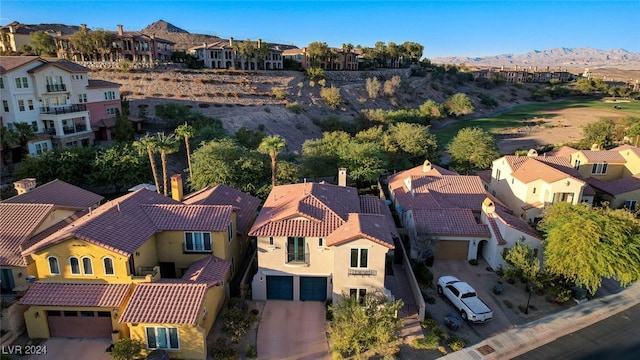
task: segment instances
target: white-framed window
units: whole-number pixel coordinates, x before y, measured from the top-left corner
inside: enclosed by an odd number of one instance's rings
[[[52,275],[59,275],[60,273],[59,261],[58,260],[55,256],[49,256],[47,259],[48,261],[50,273]]]
[[[18,104],[19,110],[20,112],[24,112],[26,110],[25,105],[25,104],[24,100],[20,99],[19,101],[18,99]]]
[[[37,154],[40,154],[44,152],[48,151],[48,143],[46,142],[41,142],[39,143],[35,143],[34,146]]]
[[[274,239],[271,235],[271,237],[269,237],[269,246],[272,246],[270,247],[274,246]]]
[[[592,174],[606,174],[607,169],[608,165],[607,163],[594,163],[592,166]]]
[[[350,263],[350,267],[353,268],[367,268],[368,266],[368,249],[354,248],[351,249]]]
[[[500,181],[498,180],[500,180],[501,173],[500,169],[496,169],[496,180]]]
[[[228,232],[228,241],[229,243],[232,242],[233,238],[233,223],[234,222],[230,221],[227,228]]]
[[[104,271],[105,275],[115,275],[115,273],[113,259],[108,257],[105,257],[103,260]]]
[[[87,94],[83,93],[84,94],[78,94],[78,102],[81,103],[87,103]]]
[[[579,170],[580,164],[580,160],[576,159],[574,162],[574,169]]]
[[[0,77],[0,89],[4,89],[4,78]]]
[[[16,78],[15,79],[16,87],[19,88],[28,88],[28,81],[27,77],[18,77]]]
[[[350,288],[349,290],[349,294],[352,299],[357,299],[360,303],[364,302],[365,297],[367,292],[366,288]]]
[[[109,116],[114,116],[116,113],[116,108],[107,108],[106,111],[106,115]]]
[[[116,98],[116,96],[115,91],[106,91],[104,94],[105,100],[115,100]]]
[[[185,252],[212,252],[211,238],[211,234],[208,232],[185,232],[185,246],[184,248]]]
[[[627,209],[634,210],[636,206],[637,202],[636,200],[626,200],[624,206]]]
[[[147,349],[168,349],[175,350],[179,349],[179,342],[178,329],[173,327],[146,327]]]
[[[69,259],[69,263],[72,276],[73,275],[81,275],[80,264],[79,259],[76,257],[70,257]]]
[[[83,257],[82,259],[82,263],[83,267],[84,275],[93,275],[93,271],[92,262],[90,258],[88,257]]]
[[[28,109],[32,111],[33,109],[34,111],[34,104],[32,99],[28,99],[27,101]]]
[[[7,100],[2,100],[3,110],[8,113],[9,111],[9,105]]]

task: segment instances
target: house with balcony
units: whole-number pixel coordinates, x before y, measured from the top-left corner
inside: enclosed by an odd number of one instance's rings
[[[238,52],[236,48],[241,41],[235,40],[231,36],[228,40],[220,40],[210,43],[203,43],[203,45],[190,48],[188,52],[193,55],[202,66],[206,68],[217,69],[256,70],[276,70],[283,69],[283,51],[280,45],[276,45],[268,44],[268,51],[264,56],[257,55],[250,59],[246,59]],[[265,44],[259,38],[255,43],[255,48],[260,48]]]
[[[504,265],[504,252],[518,241],[525,243],[541,257],[542,244],[540,235],[523,220],[517,217],[497,199],[487,192],[480,177],[460,175],[426,161],[423,165],[399,172],[388,177],[390,199],[398,214],[402,226],[407,229],[409,237],[408,256],[417,261],[424,261],[426,258],[468,260],[484,258],[493,269]]]
[[[12,128],[14,123],[25,123],[31,125],[37,136],[28,142],[28,152],[32,155],[55,148],[86,146],[92,145],[95,137],[93,126],[107,119],[115,117],[116,110],[121,110],[119,84],[89,79],[89,69],[70,61],[32,56],[2,56],[0,60],[0,91],[2,95],[2,115],[3,125]]]
[[[28,263],[26,258],[21,253],[24,249],[41,240],[52,233],[68,225],[87,212],[98,207],[103,197],[60,180],[55,180],[37,187],[35,178],[17,180],[14,185],[19,194],[0,203],[0,275],[1,291],[3,295],[24,293],[29,285],[27,280],[30,273],[34,272],[33,263]]]
[[[172,358],[206,359],[207,355],[206,338],[223,303],[229,296],[229,282],[234,274],[234,264],[244,257],[238,234],[238,214],[241,210],[233,202],[225,205],[207,205],[206,196],[217,191],[202,192],[193,197],[193,203],[177,200],[181,194],[174,194],[176,200],[145,189],[141,189],[111,201],[89,212],[70,225],[65,227],[24,249],[22,254],[32,265],[30,273],[36,279],[19,303],[29,306],[25,318],[28,336],[32,338],[71,337],[121,338],[126,337],[141,340],[145,346],[145,354],[155,349],[166,349]]]
[[[253,299],[261,300],[272,299],[300,301],[324,301],[328,299],[335,301],[345,295],[360,298],[367,293],[380,292],[391,296],[384,286],[385,272],[385,262],[388,252],[394,248],[394,240],[399,237],[387,205],[380,199],[373,196],[359,196],[356,188],[322,183],[306,183],[274,186],[248,235],[257,237],[258,270],[252,281],[252,291]]]
[[[321,59],[318,66],[324,70],[358,70],[361,50],[357,49],[339,48],[331,48],[331,55],[325,59]],[[311,59],[308,54],[308,50],[305,46],[304,48],[285,49],[282,54],[284,58],[297,62],[303,69],[307,69],[312,66]],[[391,67],[398,67],[396,66],[388,66]]]

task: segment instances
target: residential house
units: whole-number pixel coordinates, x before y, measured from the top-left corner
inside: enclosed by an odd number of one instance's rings
[[[358,70],[360,50],[359,49],[339,48],[330,48],[331,52],[330,56],[321,60],[318,66],[324,70]],[[282,52],[283,58],[292,60],[300,64],[303,69],[307,69],[312,66],[311,59],[308,54],[308,50],[305,46],[304,48],[287,49]]]
[[[559,67],[557,70],[553,70],[548,67],[540,71],[537,66],[525,68],[516,65],[511,70],[503,66],[499,68],[487,68],[474,70],[472,73],[475,81],[482,79],[487,79],[492,80],[496,78],[501,78],[508,83],[523,83],[527,82],[540,83],[547,83],[552,80],[556,80],[564,83],[569,81],[573,76],[570,72],[563,70]]]
[[[640,148],[626,144],[607,150],[600,150],[596,145],[590,150],[579,150],[565,146],[551,154],[565,158],[578,171],[580,175],[596,192],[596,202],[608,202],[612,209],[624,207],[633,209],[640,200]]]
[[[192,197],[192,203],[178,201],[181,192],[174,192],[175,200],[145,189],[141,189],[109,202],[90,212],[73,223],[25,249],[22,254],[35,264],[33,274],[37,279],[20,302],[30,306],[25,315],[28,336],[32,338],[67,337],[128,337],[140,340],[145,344],[145,353],[157,349],[167,350],[172,358],[206,358],[206,337],[224,301],[228,298],[233,262],[243,257],[238,232],[238,214],[240,210],[234,203],[223,205],[207,205],[207,194],[218,193],[213,188]],[[172,178],[172,185],[179,186],[179,179]]]
[[[28,287],[28,275],[34,271],[33,264],[27,263],[27,259],[21,254],[22,250],[39,241],[59,229],[75,221],[78,217],[92,209],[97,208],[103,197],[60,180],[55,180],[40,186],[36,187],[36,179],[30,178],[13,183],[19,194],[0,203],[0,282],[2,294],[23,293]]]
[[[93,126],[101,121],[115,117],[116,110],[121,110],[119,84],[100,80],[89,80],[89,69],[69,61],[35,56],[1,56],[0,61],[0,92],[2,96],[2,115],[3,125],[12,128],[14,123],[29,123],[37,134],[36,139],[30,139],[28,146],[29,153],[33,155],[54,148],[89,146],[93,144],[94,136]]]
[[[304,183],[275,186],[268,197],[249,234],[257,237],[258,259],[258,270],[252,282],[253,299],[261,300],[272,299],[303,301],[324,301],[328,299],[335,301],[345,295],[360,298],[367,293],[379,292],[389,295],[384,285],[385,273],[385,263],[389,250],[394,249],[394,241],[398,236],[390,211],[381,199],[371,196],[359,196],[356,188],[322,183]],[[346,172],[341,172],[341,176],[346,176]]]
[[[14,21],[4,26],[0,27],[0,50],[4,53],[21,51],[24,47],[30,43],[31,39],[31,33],[38,31],[54,36],[61,34],[69,35],[78,30],[78,27],[59,24],[24,24]]]
[[[270,70],[283,69],[283,63],[282,50],[279,45],[268,45],[269,51],[265,56],[256,56],[250,59],[246,59],[237,51],[236,46],[244,41],[238,41],[230,37],[228,41],[224,40],[219,40],[212,43],[205,43],[201,46],[191,47],[188,52],[193,55],[202,66],[206,68],[217,69],[256,70]],[[254,47],[259,48],[265,45],[259,38]]]
[[[491,179],[488,190],[499,199],[516,215],[531,223],[536,222],[540,217],[544,208],[551,204],[559,202],[568,202],[575,204],[584,202],[593,203],[595,192],[580,175],[578,171],[571,166],[566,158],[555,156],[539,156],[535,150],[530,150],[528,156],[504,156],[493,161]]]
[[[388,186],[391,201],[397,212],[402,226],[408,230],[409,238],[408,256],[414,260],[422,261],[428,258],[470,260],[483,257],[491,267],[496,268],[504,265],[503,252],[519,241],[524,242],[537,252],[542,248],[541,237],[523,220],[515,216],[502,204],[487,192],[479,176],[464,176],[425,161],[425,164],[388,176]]]

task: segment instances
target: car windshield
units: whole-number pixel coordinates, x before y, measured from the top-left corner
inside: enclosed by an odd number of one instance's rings
[[[464,294],[460,297],[463,298],[476,297],[476,293],[474,292],[469,292]]]

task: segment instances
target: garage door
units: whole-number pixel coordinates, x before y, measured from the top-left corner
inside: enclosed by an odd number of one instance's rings
[[[326,301],[327,285],[327,277],[300,277],[300,300],[307,301]]]
[[[457,259],[466,260],[468,256],[469,241],[458,240],[438,240],[438,250],[435,255],[435,259]]]
[[[293,300],[293,276],[267,276],[267,299],[274,300]]]
[[[49,328],[51,337],[89,338],[111,338],[112,326],[110,311],[46,311]]]

